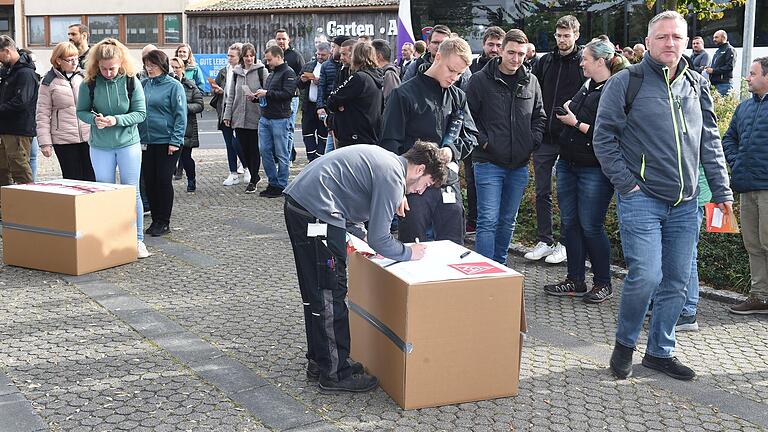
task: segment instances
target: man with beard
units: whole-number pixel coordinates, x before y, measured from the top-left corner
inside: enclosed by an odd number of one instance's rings
[[[583,48],[576,44],[579,35],[580,23],[574,16],[566,15],[559,19],[556,24],[555,38],[557,43],[555,50],[541,57],[533,72],[540,82],[545,112],[547,117],[544,136],[540,146],[533,154],[536,200],[536,209],[538,242],[533,250],[525,255],[526,259],[537,260],[546,257],[546,263],[559,263],[565,261],[567,256],[565,247],[554,239],[552,221],[552,171],[559,154],[559,137],[564,126],[555,116],[555,110],[573,97],[585,81],[582,70],[580,66]]]
[[[333,115],[325,109],[326,101],[332,91],[338,88],[350,75],[350,70],[351,50],[356,41],[346,36],[339,36],[335,38],[332,50],[336,50],[333,55],[332,60],[325,63],[321,69],[320,75],[317,105],[317,111],[319,119],[324,122],[328,130],[328,135],[324,154],[326,154],[334,149],[333,126]]]
[[[302,132],[308,160],[312,161],[324,153],[327,139],[327,129],[323,121],[320,121],[317,112],[317,102],[319,90],[319,77],[322,65],[329,60],[331,47],[327,42],[321,42],[316,48],[315,59],[306,63],[299,78],[298,88],[303,93],[302,120]]]
[[[69,41],[77,47],[79,53],[78,60],[80,68],[84,70],[86,69],[86,62],[90,47],[89,48],[88,40],[89,32],[88,27],[82,24],[73,24],[68,27],[68,34],[67,34]]]
[[[499,56],[502,48],[502,41],[505,36],[505,32],[499,26],[493,26],[486,29],[483,36],[483,53],[478,57],[473,60],[470,66],[470,71],[474,74],[480,71],[488,61]]]

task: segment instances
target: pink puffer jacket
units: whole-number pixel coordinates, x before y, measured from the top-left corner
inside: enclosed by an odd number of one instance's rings
[[[71,144],[89,141],[90,129],[89,125],[79,120],[76,115],[76,105],[79,88],[84,79],[80,73],[75,74],[71,80],[67,80],[59,70],[52,68],[44,78],[39,90],[36,113],[36,123],[39,146],[55,144]]]

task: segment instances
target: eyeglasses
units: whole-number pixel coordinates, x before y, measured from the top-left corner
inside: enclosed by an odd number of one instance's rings
[[[78,57],[74,57],[72,58],[61,58],[59,59],[60,61],[72,64],[77,64],[77,63],[79,59]]]

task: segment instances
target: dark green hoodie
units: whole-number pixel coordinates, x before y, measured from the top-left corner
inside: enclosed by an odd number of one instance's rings
[[[80,87],[77,105],[77,115],[80,120],[91,125],[91,135],[89,141],[90,146],[103,149],[112,149],[121,148],[140,143],[140,138],[137,125],[146,119],[146,111],[144,94],[141,84],[137,78],[120,75],[111,80],[107,80],[99,74],[96,78],[93,101],[90,99],[88,82],[84,81]],[[94,113],[98,113],[104,116],[114,116],[117,121],[115,126],[99,129],[96,126]],[[134,88],[131,100],[129,102],[126,83],[126,79],[134,79]]]

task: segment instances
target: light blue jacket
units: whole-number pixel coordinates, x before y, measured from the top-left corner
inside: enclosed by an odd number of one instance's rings
[[[187,123],[187,105],[185,92],[181,83],[169,75],[165,74],[154,78],[146,78],[141,81],[144,91],[146,106],[146,120],[139,125],[141,143],[150,145],[157,144],[182,147]]]

